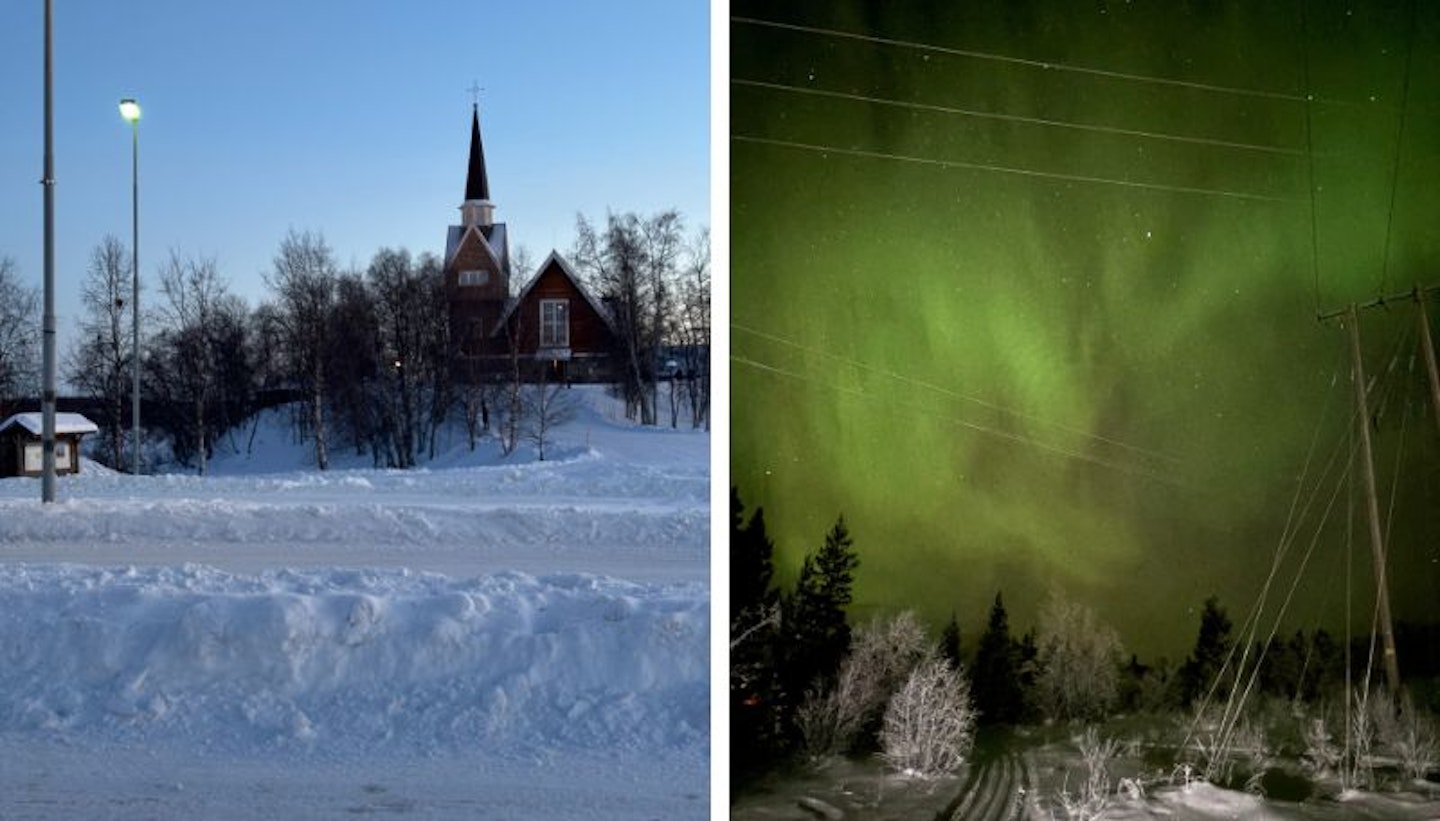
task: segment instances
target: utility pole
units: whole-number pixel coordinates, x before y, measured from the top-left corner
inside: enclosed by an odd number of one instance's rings
[[[1384,547],[1381,529],[1370,434],[1370,419],[1366,394],[1366,383],[1359,339],[1357,308],[1352,302],[1347,311],[1346,320],[1349,331],[1352,360],[1352,374],[1361,447],[1362,465],[1373,560],[1377,589],[1377,606],[1383,645],[1383,660],[1389,692],[1398,695],[1400,683],[1389,601]]]
[[[1432,405],[1438,424],[1440,424],[1440,375],[1437,371],[1435,350],[1430,331],[1425,302],[1428,293],[1440,291],[1440,285],[1421,286],[1416,284],[1410,292],[1378,297],[1362,305],[1353,303],[1346,308],[1316,315],[1321,322],[1342,317],[1349,330],[1356,409],[1363,463],[1367,510],[1377,591],[1377,608],[1382,638],[1387,685],[1392,693],[1399,693],[1400,683],[1389,600],[1385,553],[1380,520],[1370,432],[1370,419],[1366,394],[1366,383],[1360,349],[1357,312],[1362,308],[1384,307],[1390,303],[1413,299],[1417,304],[1420,327],[1420,339],[1427,368]]]
[[[1426,290],[1416,286],[1413,292],[1417,307],[1421,343],[1426,366],[1432,406],[1432,414],[1435,418],[1436,424],[1440,428],[1440,371],[1437,367],[1436,355],[1431,335],[1426,305]]]
[[[53,144],[53,0],[46,0],[44,8],[44,137],[42,186],[44,194],[43,262],[42,375],[42,504],[53,503],[55,498],[56,464],[56,342],[54,240],[54,190],[55,186]]]

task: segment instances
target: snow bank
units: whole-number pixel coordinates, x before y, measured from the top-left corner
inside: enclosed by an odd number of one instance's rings
[[[708,576],[709,526],[709,436],[700,431],[647,428],[611,421],[590,410],[560,432],[580,442],[565,459],[542,462],[521,458],[496,460],[484,448],[472,454],[466,446],[425,468],[406,471],[364,468],[257,473],[265,466],[301,461],[308,452],[279,422],[285,415],[272,413],[257,435],[254,463],[239,453],[212,462],[213,475],[130,476],[89,465],[78,475],[58,477],[56,504],[39,507],[36,479],[0,479],[0,561],[178,564],[200,562],[242,573],[287,566],[404,567],[468,576],[514,569],[528,573],[587,572],[642,581],[701,581]],[[599,403],[609,401],[599,389],[576,389],[577,396]]]
[[[467,581],[403,571],[279,571],[244,577],[197,566],[146,569],[11,566],[0,571],[0,732],[78,738],[101,743],[176,742],[180,747],[246,754],[294,747],[342,752],[384,750],[406,754],[472,749],[521,756],[537,750],[653,751],[708,744],[708,592],[702,584],[641,585],[577,574],[536,577],[511,572]]]
[[[572,419],[555,428],[547,450],[547,465],[600,453],[632,461],[691,466],[708,465],[708,433],[692,427],[687,414],[682,414],[677,427],[643,426],[624,417],[624,404],[610,395],[605,385],[579,385],[559,393],[559,400],[570,408]],[[217,438],[208,468],[210,475],[250,475],[314,469],[313,444],[296,440],[294,420],[304,415],[299,405],[273,408]],[[503,455],[494,433],[480,436],[472,450],[463,423],[454,418],[437,429],[435,457],[430,459],[428,445],[417,456],[420,467],[434,469],[513,466],[539,462],[535,444],[523,438],[514,452]],[[327,454],[333,470],[375,469],[375,456],[334,440]],[[191,469],[172,465],[169,472],[192,473]],[[668,401],[662,388],[661,406]],[[668,408],[660,416],[668,423]],[[98,439],[87,443],[99,447]]]
[[[379,812],[443,818],[705,818],[709,740],[709,435],[626,423],[602,389],[575,388],[579,410],[543,463],[524,450],[503,458],[490,441],[473,451],[452,430],[427,468],[405,471],[371,469],[368,458],[335,448],[336,471],[316,472],[279,413],[260,421],[252,445],[211,462],[212,475],[130,476],[87,463],[82,473],[57,479],[57,504],[40,505],[37,480],[0,479],[0,818],[345,818]],[[225,441],[251,445],[248,429]]]

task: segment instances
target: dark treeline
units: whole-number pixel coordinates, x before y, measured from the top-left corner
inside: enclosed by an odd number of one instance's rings
[[[39,381],[40,296],[36,290],[22,286],[13,258],[0,255],[0,420],[21,409],[15,403],[17,398],[33,393]]]
[[[775,583],[774,544],[767,534],[764,509],[756,507],[748,516],[738,490],[732,487],[730,519],[731,614],[731,667],[730,688],[732,773],[740,786],[765,773],[829,755],[886,754],[881,716],[886,701],[898,697],[907,674],[932,657],[961,672],[965,690],[959,709],[980,726],[1102,721],[1125,713],[1196,717],[1219,714],[1227,701],[1243,691],[1251,704],[1288,705],[1274,713],[1321,717],[1352,699],[1369,672],[1375,690],[1382,689],[1377,651],[1368,635],[1351,637],[1348,655],[1345,641],[1320,628],[1267,639],[1264,632],[1238,630],[1217,597],[1203,603],[1191,653],[1178,663],[1162,658],[1148,665],[1125,653],[1118,635],[1088,609],[1052,589],[1035,626],[1018,635],[1012,630],[1002,594],[996,593],[983,629],[969,647],[954,614],[935,639],[908,614],[851,627],[845,614],[859,561],[841,517],[817,550],[806,555],[795,587],[786,589]],[[1434,713],[1440,705],[1440,626],[1398,625],[1396,639],[1414,705]],[[890,648],[876,655],[877,642]]]
[[[409,468],[436,455],[437,433],[452,416],[463,418],[471,449],[484,437],[495,435],[507,454],[528,438],[541,453],[570,410],[553,386],[531,384],[530,369],[504,368],[482,373],[458,366],[459,340],[453,339],[442,259],[400,248],[381,248],[363,270],[343,270],[320,233],[291,231],[282,239],[264,280],[270,294],[253,308],[233,293],[216,260],[170,251],[145,299],[140,343],[145,462],[166,458],[204,473],[219,436],[227,435],[241,451],[251,446],[259,411],[279,395],[292,396],[293,434],[312,449],[315,466],[326,469],[338,448],[369,456],[375,466]],[[649,217],[613,213],[600,229],[579,217],[573,258],[588,287],[610,311],[618,332],[616,393],[625,399],[631,416],[647,424],[709,425],[709,247],[704,228],[689,237],[676,211]],[[83,398],[101,434],[89,444],[96,460],[119,468],[132,464],[130,427],[134,366],[131,253],[122,242],[108,235],[93,249],[82,283],[76,335],[60,359],[61,377]],[[39,393],[39,296],[21,284],[12,260],[0,256],[0,413],[30,410],[20,402]],[[527,252],[517,248],[511,297],[530,275]],[[667,358],[684,360],[666,371]]]

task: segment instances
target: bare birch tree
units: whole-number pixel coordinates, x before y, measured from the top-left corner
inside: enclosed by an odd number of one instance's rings
[[[688,259],[684,276],[679,289],[679,309],[675,332],[679,343],[681,376],[693,426],[710,428],[710,364],[711,304],[710,247],[708,228],[702,227],[697,232],[688,250]]]
[[[393,449],[394,420],[380,386],[385,365],[381,351],[378,312],[372,292],[361,275],[353,273],[340,274],[336,282],[336,297],[330,318],[331,332],[328,337],[327,366],[331,420],[337,437],[346,437],[357,456],[370,452],[375,466],[396,467],[398,458]]]
[[[298,233],[292,229],[282,241],[266,283],[277,295],[280,319],[283,327],[290,378],[303,393],[307,411],[308,433],[313,439],[316,467],[325,471],[329,464],[326,419],[326,407],[328,399],[327,361],[330,314],[336,298],[337,267],[331,249],[320,234],[308,232]]]
[[[642,223],[642,255],[644,274],[648,281],[649,317],[639,330],[642,348],[649,348],[649,355],[645,364],[649,365],[648,382],[651,393],[651,408],[658,408],[658,380],[656,372],[660,350],[667,341],[674,338],[676,316],[674,306],[681,260],[684,249],[684,223],[678,211],[672,209],[657,214]],[[672,407],[672,428],[676,425]]]
[[[499,422],[499,440],[502,456],[509,456],[518,447],[522,432],[524,415],[522,359],[520,355],[521,323],[517,316],[505,330],[508,348],[508,366],[502,390],[502,402],[504,406],[504,413]]]
[[[125,464],[125,407],[133,388],[131,362],[133,332],[129,304],[133,288],[130,252],[117,238],[107,235],[92,251],[81,289],[82,318],[79,323],[79,333],[67,357],[66,378],[79,391],[100,400],[101,411],[96,422],[101,431],[111,467],[119,468]]]
[[[860,627],[855,633],[849,653],[841,664],[835,686],[826,693],[811,692],[800,708],[798,717],[807,751],[816,756],[841,753],[872,744],[877,736],[886,705],[917,665],[926,659],[931,644],[913,611],[905,611],[892,617],[876,619]]]
[[[1040,708],[1047,717],[1062,720],[1101,718],[1113,707],[1118,697],[1123,648],[1114,629],[1102,622],[1093,610],[1068,599],[1057,589],[1052,589],[1040,616],[1037,641],[1038,647],[1035,676],[1035,691]]]
[[[166,370],[173,381],[173,398],[190,407],[188,447],[179,450],[193,450],[201,476],[206,473],[212,435],[208,422],[212,415],[212,403],[219,390],[221,363],[219,330],[230,323],[221,321],[224,315],[243,311],[243,306],[233,304],[213,258],[183,258],[173,249],[161,271],[160,288],[163,301],[158,309],[162,329],[156,340]]]
[[[418,408],[420,387],[428,379],[430,364],[426,357],[424,333],[431,308],[424,284],[418,278],[408,250],[387,248],[375,253],[367,272],[367,281],[375,301],[385,381],[389,387],[387,401],[395,422],[395,443],[399,468],[411,468],[416,462],[418,429],[421,416]]]
[[[549,367],[539,368],[539,379],[528,387],[529,400],[526,404],[529,419],[528,432],[530,441],[536,445],[539,461],[545,461],[547,448],[553,441],[555,429],[571,421],[574,416],[574,405],[569,394],[564,391],[563,385],[549,382]]]
[[[634,214],[617,215],[610,213],[602,235],[581,215],[577,216],[577,241],[571,255],[609,307],[617,337],[612,355],[616,363],[617,387],[626,407],[627,417],[648,425],[656,423],[653,388],[655,373],[654,334],[649,331],[653,316],[650,303],[651,284],[645,256],[646,242],[642,220]]]
[[[0,419],[15,411],[11,403],[35,389],[38,376],[38,330],[40,326],[39,297],[35,289],[25,287],[20,282],[14,259],[0,255]]]

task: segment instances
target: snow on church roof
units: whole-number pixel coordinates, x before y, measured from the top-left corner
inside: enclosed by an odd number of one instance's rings
[[[496,259],[497,263],[508,269],[507,258],[507,231],[504,223],[494,223],[487,226],[474,226],[489,246],[492,254]],[[446,268],[452,265],[460,244],[468,228],[467,226],[448,226],[445,259]]]
[[[56,434],[86,434],[98,432],[98,427],[81,413],[55,413]],[[42,412],[27,412],[13,415],[0,424],[0,433],[15,425],[22,427],[33,435],[42,435],[43,427]]]

